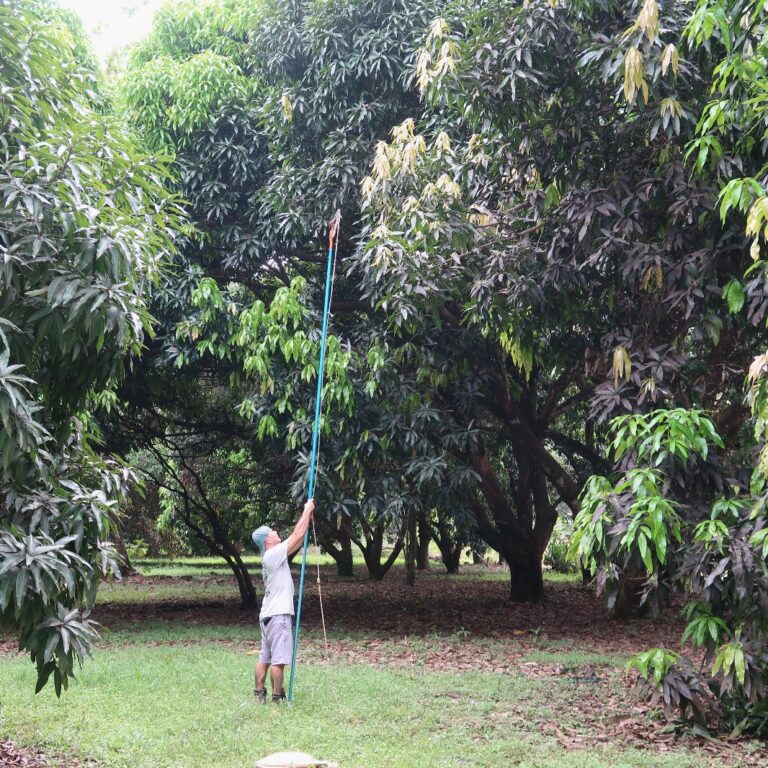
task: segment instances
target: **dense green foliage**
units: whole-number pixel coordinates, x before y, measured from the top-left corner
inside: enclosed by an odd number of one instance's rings
[[[714,422],[695,410],[665,411],[615,421],[613,445],[621,473],[614,477],[592,477],[586,488],[573,544],[612,600],[639,598],[658,609],[671,591],[685,593],[688,624],[682,639],[703,652],[703,664],[667,649],[653,649],[635,660],[651,695],[670,711],[690,712],[700,723],[714,718],[737,734],[745,730],[768,735],[768,623],[768,556],[765,507],[765,354],[759,354],[750,367],[747,402],[756,421],[753,436],[742,430],[738,442],[722,441]],[[732,265],[728,283],[722,286],[724,327],[741,351],[763,352],[765,340],[757,350],[747,344],[740,318],[746,318],[747,325],[763,326],[766,308],[764,242],[765,121],[760,107],[765,76],[765,15],[763,2],[712,3],[702,0],[688,19],[686,33],[692,55],[708,52],[712,93],[703,107],[687,153],[696,178],[707,179],[720,196],[716,211],[726,232],[734,227],[750,236],[750,259]],[[737,391],[730,396],[732,414],[745,409]],[[737,367],[735,381],[742,382],[747,365]],[[756,467],[751,449],[761,451]]]
[[[408,353],[412,379],[423,401],[440,412],[439,426],[427,432],[439,456],[451,455],[476,470],[481,497],[473,505],[479,531],[512,564],[513,594],[529,599],[541,593],[534,574],[560,506],[578,510],[578,493],[590,470],[603,472],[613,458],[601,440],[608,418],[664,405],[711,409],[722,436],[735,442],[743,438],[742,372],[764,342],[763,315],[755,304],[729,314],[721,296],[732,293],[749,262],[748,243],[740,222],[722,222],[715,211],[721,167],[703,157],[696,175],[690,174],[688,144],[696,135],[697,116],[707,102],[714,61],[706,50],[680,55],[689,7],[680,3],[665,9],[661,28],[656,3],[488,3],[452,4],[431,27],[416,67],[428,109],[395,129],[392,141],[377,146],[372,174],[364,181],[366,239],[356,258],[365,292]]]
[[[0,5],[0,250],[0,455],[0,626],[12,628],[37,665],[39,689],[53,673],[57,693],[72,674],[75,659],[82,661],[96,632],[87,617],[101,574],[114,568],[113,552],[107,540],[115,504],[131,474],[118,464],[101,459],[94,450],[94,411],[109,404],[128,355],[137,353],[150,323],[147,294],[172,246],[166,224],[176,215],[159,170],[135,150],[122,131],[95,111],[95,78],[91,60],[81,61],[85,45],[75,26],[44,3],[6,1]]]

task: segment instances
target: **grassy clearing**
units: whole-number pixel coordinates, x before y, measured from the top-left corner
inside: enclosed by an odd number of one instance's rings
[[[699,758],[680,754],[661,757],[637,751],[618,752],[602,745],[565,754],[557,741],[540,733],[537,723],[558,716],[551,705],[578,696],[578,691],[556,680],[532,681],[519,677],[471,673],[461,674],[400,670],[382,670],[358,665],[334,670],[306,665],[299,668],[296,703],[288,707],[258,706],[251,698],[253,658],[240,651],[209,645],[148,647],[149,633],[140,645],[100,649],[61,702],[47,689],[36,697],[32,694],[33,670],[25,659],[7,658],[0,661],[0,731],[19,742],[92,759],[109,768],[154,768],[220,766],[252,766],[255,759],[280,749],[300,749],[339,762],[342,768],[448,767],[515,765],[542,768],[593,768],[616,765],[626,768],[702,768],[707,764]]]
[[[218,576],[232,574],[231,570],[221,557],[199,557],[159,558],[135,558],[131,564],[145,577],[166,577],[173,578],[196,577],[204,575],[211,575]],[[314,567],[318,564],[322,566],[334,566],[334,561],[330,556],[320,553],[316,547],[308,547],[307,564]],[[254,575],[260,574],[261,562],[259,555],[250,555],[242,558],[244,563]],[[361,555],[354,559],[355,564],[363,567],[365,563]]]
[[[34,669],[25,657],[0,657],[0,737],[92,762],[100,768],[185,768],[253,766],[254,760],[276,750],[297,749],[339,762],[341,768],[488,768],[505,765],[539,768],[703,768],[711,764],[702,753],[675,752],[662,756],[633,748],[621,750],[607,742],[588,742],[579,750],[565,750],[552,728],[583,729],[589,719],[597,729],[612,726],[598,710],[585,714],[584,696],[612,696],[622,702],[625,693],[617,687],[615,671],[625,660],[616,655],[596,653],[581,641],[523,635],[528,650],[509,673],[475,671],[475,658],[499,659],[515,640],[500,638],[474,638],[464,633],[381,637],[374,631],[330,631],[330,640],[339,653],[335,666],[328,666],[319,631],[305,631],[296,702],[290,708],[256,705],[250,692],[259,632],[254,624],[218,625],[182,620],[120,618],[122,606],[180,601],[201,606],[223,600],[236,601],[237,591],[232,578],[210,577],[211,559],[196,558],[183,564],[193,576],[106,584],[98,599],[119,608],[75,685],[58,701],[50,688],[34,696]],[[432,651],[470,659],[469,672],[451,672],[425,664]],[[154,563],[159,575],[167,574],[179,564]],[[523,674],[527,664],[537,666],[535,676]]]

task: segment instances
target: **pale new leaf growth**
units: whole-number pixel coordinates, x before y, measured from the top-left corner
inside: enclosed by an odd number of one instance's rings
[[[419,200],[415,196],[411,195],[406,198],[403,204],[402,209],[404,214],[414,213],[421,210],[421,205]]]
[[[416,65],[416,77],[417,83],[420,93],[424,93],[432,81],[433,77],[430,68],[432,58],[430,52],[426,49],[422,48],[419,52]]]
[[[385,241],[389,239],[391,235],[391,231],[383,216],[382,216],[378,224],[371,234],[371,238],[375,241]]]
[[[622,346],[618,346],[614,351],[613,358],[613,366],[614,386],[618,389],[619,380],[624,379],[629,380],[632,366],[630,357],[626,349]]]
[[[754,358],[753,362],[750,366],[748,374],[748,378],[750,382],[754,382],[762,376],[768,364],[768,353],[764,353]]]
[[[435,66],[435,73],[440,76],[448,74],[454,74],[456,70],[456,58],[458,51],[456,44],[452,41],[445,41],[441,47],[438,60]]]
[[[450,29],[446,21],[441,17],[436,17],[431,24],[427,37],[427,42],[434,40],[442,39],[444,37],[449,33]]]
[[[452,179],[448,175],[444,173],[438,179],[436,184],[437,188],[447,196],[453,199],[461,199],[461,190],[459,185]]]
[[[443,155],[452,153],[450,138],[446,132],[442,131],[438,135],[435,140],[434,145],[438,159],[444,156]]]
[[[426,153],[426,145],[423,136],[414,136],[412,140],[405,145],[400,156],[400,170],[405,173],[412,175],[416,175],[416,170],[420,157]]]
[[[489,227],[494,223],[494,219],[490,215],[486,213],[474,213],[469,215],[469,219],[470,223],[474,224],[481,227]]]
[[[759,254],[759,244],[755,246],[760,236],[761,230],[768,220],[768,197],[763,196],[758,198],[751,207],[747,216],[746,231],[747,235],[755,238],[751,251],[752,258],[755,259],[757,254]],[[768,225],[765,229],[768,230]]]
[[[670,65],[674,74],[677,75],[679,68],[679,53],[676,46],[670,43],[663,49],[662,56],[662,74],[666,75]]]
[[[376,148],[372,177],[377,181],[388,181],[391,177],[391,168],[389,156],[389,147],[385,141],[378,141]]]
[[[392,260],[392,253],[391,249],[383,245],[376,248],[374,257],[371,264],[376,267],[388,267]]]
[[[649,42],[653,43],[659,35],[659,9],[657,0],[644,0],[644,2],[633,29],[644,32]]]
[[[641,53],[636,47],[632,47],[627,52],[625,56],[624,67],[624,95],[626,99],[630,104],[634,103],[638,90],[642,91],[646,103],[648,91],[644,76],[643,57]]]
[[[375,188],[375,184],[374,179],[370,176],[366,176],[363,181],[361,187],[361,195],[364,201],[369,201],[373,195]]]
[[[402,123],[392,129],[392,136],[395,143],[403,144],[410,141],[415,136],[415,123],[412,118],[408,118]]]
[[[292,122],[293,114],[293,106],[288,95],[283,93],[281,100],[282,109],[284,121],[288,123]]]

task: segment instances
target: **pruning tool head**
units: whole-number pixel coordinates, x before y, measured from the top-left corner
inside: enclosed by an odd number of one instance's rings
[[[341,220],[341,213],[338,209],[329,223],[329,248],[333,248],[336,242]]]

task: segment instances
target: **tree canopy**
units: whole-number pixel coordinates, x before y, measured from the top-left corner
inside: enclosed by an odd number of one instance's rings
[[[560,509],[576,513],[585,478],[610,466],[612,457],[602,441],[610,417],[664,405],[714,409],[718,430],[733,443],[742,437],[746,416],[739,375],[763,344],[760,303],[739,306],[740,278],[748,266],[749,244],[740,223],[720,220],[717,202],[720,178],[736,161],[689,150],[718,62],[706,48],[687,47],[683,34],[691,9],[684,5],[660,14],[655,3],[486,2],[408,6],[298,3],[248,7],[242,18],[259,20],[251,30],[229,22],[218,3],[161,15],[154,36],[135,53],[123,93],[128,116],[151,142],[173,145],[200,236],[188,241],[183,257],[207,287],[196,293],[198,311],[177,320],[165,351],[183,365],[193,362],[238,380],[233,396],[276,454],[291,453],[307,441],[308,383],[315,348],[301,327],[275,329],[272,340],[263,340],[265,311],[280,295],[294,295],[311,318],[319,283],[318,252],[325,221],[336,206],[346,213],[334,332],[345,351],[327,392],[339,408],[329,442],[328,500],[344,517],[401,519],[404,508],[452,507],[462,528],[476,533],[510,563],[513,597],[542,599],[541,558]],[[194,87],[206,67],[206,89]]]

